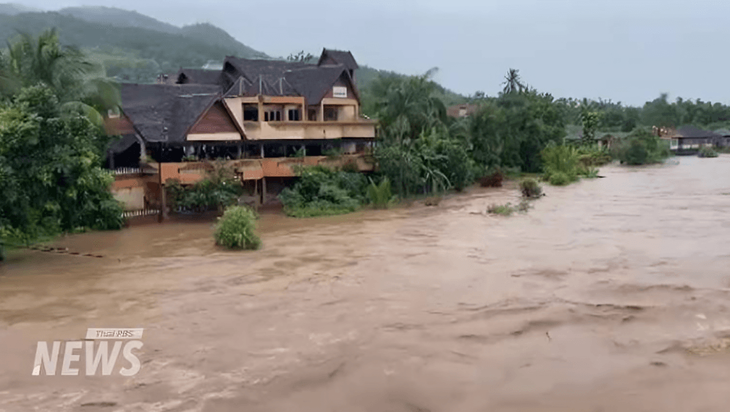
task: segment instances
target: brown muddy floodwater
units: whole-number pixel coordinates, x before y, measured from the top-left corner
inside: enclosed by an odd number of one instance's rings
[[[119,232],[78,235],[57,242],[73,251],[105,255],[100,259],[30,251],[15,254],[0,270],[0,411],[481,411],[730,411],[730,155],[714,159],[680,158],[666,165],[646,168],[603,167],[604,179],[588,180],[564,188],[550,187],[529,213],[508,218],[484,215],[488,203],[516,201],[514,188],[478,189],[446,200],[433,209],[421,206],[314,220],[296,220],[267,214],[260,221],[264,248],[259,252],[229,253],[212,246],[210,223],[194,222],[140,226]],[[31,376],[37,341],[81,340],[89,327],[145,327],[139,358],[143,364],[137,376]]]

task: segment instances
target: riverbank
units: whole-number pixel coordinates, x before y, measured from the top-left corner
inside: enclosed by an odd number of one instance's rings
[[[226,252],[212,245],[210,222],[140,226],[118,232],[90,233],[65,239],[61,245],[107,256],[102,260],[25,251],[0,268],[0,410],[234,411],[337,410],[523,411],[606,410],[722,411],[730,400],[730,318],[728,314],[730,209],[730,156],[715,159],[682,158],[678,164],[633,168],[611,166],[600,169],[605,179],[584,180],[566,187],[545,186],[546,195],[526,214],[504,218],[485,214],[487,204],[513,202],[520,194],[513,188],[473,190],[464,195],[445,198],[438,207],[419,206],[303,220],[263,213],[259,226],[264,249],[251,253]],[[144,327],[141,371],[134,377],[30,376],[37,341],[78,340],[89,327]]]

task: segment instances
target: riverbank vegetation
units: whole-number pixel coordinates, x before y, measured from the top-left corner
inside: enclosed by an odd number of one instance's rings
[[[668,144],[670,143],[655,136],[647,129],[638,128],[627,137],[617,142],[612,149],[614,157],[618,159],[622,164],[633,165],[640,165],[661,163],[672,155]]]
[[[35,38],[24,35],[9,44],[8,50],[0,52],[0,185],[2,192],[0,199],[0,260],[4,254],[3,246],[25,247],[37,241],[50,239],[61,233],[88,230],[120,229],[123,224],[121,205],[114,199],[109,190],[113,180],[111,173],[103,169],[104,153],[111,139],[101,127],[101,113],[118,106],[119,98],[118,89],[78,50],[60,45],[55,31],[50,30]]]

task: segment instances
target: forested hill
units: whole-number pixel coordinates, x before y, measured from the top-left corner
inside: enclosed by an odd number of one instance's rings
[[[247,58],[270,58],[264,53],[253,49],[237,41],[222,29],[209,24],[199,24],[178,28],[137,13],[112,8],[88,7],[63,9],[57,12],[18,12],[12,5],[0,5],[0,41],[4,42],[21,32],[36,35],[48,28],[57,27],[62,44],[74,45],[86,50],[95,58],[104,63],[110,76],[117,76],[126,81],[151,82],[160,72],[172,72],[182,67],[201,67],[211,61],[220,63],[227,54]],[[13,14],[2,14],[3,9]]]
[[[235,39],[225,31],[211,24],[200,24],[178,27],[136,12],[108,7],[71,7],[52,12],[35,11],[27,7],[14,4],[0,4],[0,42],[4,42],[21,32],[36,35],[46,29],[57,27],[62,44],[77,46],[85,50],[96,60],[104,64],[108,74],[126,82],[153,83],[158,74],[176,72],[180,67],[200,68],[209,63],[220,64],[227,54],[245,58],[271,58],[266,53],[255,50]],[[399,74],[377,70],[363,65],[358,74],[359,88],[366,88],[381,73],[390,76],[400,76]],[[447,104],[455,104],[464,101],[464,97],[439,86],[439,92]],[[318,52],[323,45],[313,45],[313,52]]]

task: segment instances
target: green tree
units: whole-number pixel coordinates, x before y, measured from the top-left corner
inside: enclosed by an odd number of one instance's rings
[[[84,116],[62,116],[58,99],[50,88],[43,86],[34,86],[21,89],[17,96],[9,103],[0,107],[0,185],[2,192],[0,199],[0,238],[15,243],[28,244],[41,237],[87,228],[103,230],[120,228],[123,223],[121,206],[112,196],[109,189],[113,181],[112,174],[102,168],[100,154],[96,145],[102,132]]]
[[[119,107],[120,97],[118,86],[115,82],[107,78],[103,67],[92,63],[81,51],[73,47],[61,47],[55,28],[42,33],[36,38],[28,34],[22,34],[16,39],[8,44],[8,52],[0,54],[0,98],[10,98],[19,92],[21,88],[43,84],[52,90],[61,105],[61,112],[65,115],[83,114],[100,126],[103,121],[101,114],[108,110],[115,110]]]
[[[596,133],[601,117],[599,112],[584,110],[581,116],[583,129],[582,130],[583,134],[581,144],[584,145],[595,145],[596,143],[595,137]]]
[[[519,75],[519,70],[510,68],[506,76],[505,77],[505,81],[502,83],[503,87],[503,93],[508,94],[518,92],[522,92],[528,88],[523,84],[521,79]]]

